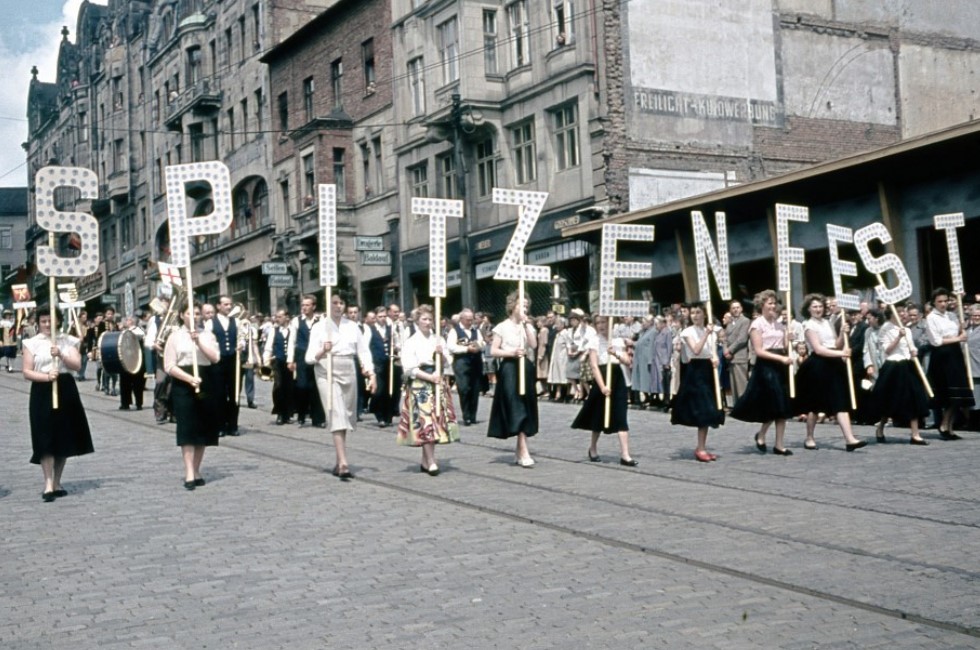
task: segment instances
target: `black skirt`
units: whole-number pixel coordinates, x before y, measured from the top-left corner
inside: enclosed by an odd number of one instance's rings
[[[176,420],[176,445],[213,446],[218,445],[218,438],[223,422],[222,411],[223,395],[215,389],[220,388],[222,383],[213,375],[220,371],[217,366],[199,366],[199,374],[202,380],[200,391],[196,392],[190,384],[180,380],[172,379],[171,388],[172,409]],[[192,367],[181,367],[185,372],[192,373]]]
[[[907,422],[927,416],[929,411],[928,396],[911,360],[902,361],[886,361],[882,366],[872,391],[871,411],[876,422],[889,417],[899,422]]]
[[[593,382],[589,394],[580,411],[572,423],[571,428],[608,433],[624,432],[629,430],[627,415],[628,411],[628,392],[621,365],[613,364],[612,373],[610,403],[610,427],[604,427],[605,415],[605,397],[599,389],[597,382]],[[604,366],[600,366],[604,378],[605,371]]]
[[[973,394],[969,387],[964,357],[959,344],[948,344],[932,348],[927,375],[934,393],[933,406],[938,408],[974,406],[975,402]]]
[[[488,426],[488,437],[504,439],[523,433],[528,436],[534,436],[538,431],[539,426],[535,380],[535,367],[525,356],[525,395],[519,395],[519,372],[516,358],[502,359],[497,372],[497,379]]]
[[[769,359],[757,358],[744,392],[732,409],[731,417],[741,421],[762,423],[788,419],[794,414],[791,400],[789,395],[788,380],[789,367],[783,364]]]
[[[718,409],[714,386],[714,368],[710,359],[693,359],[688,364],[683,364],[679,389],[672,402],[671,425],[716,428],[724,423],[724,410]]]
[[[54,410],[52,401],[53,393],[51,383],[32,382],[29,401],[29,412],[33,453],[29,462],[39,464],[42,457],[49,456],[64,458],[84,455],[94,452],[90,429],[74,378],[68,373],[60,373],[57,382],[59,408]]]
[[[796,398],[793,402],[793,413],[799,414],[812,413],[834,414],[849,411],[851,407],[846,361],[842,358],[820,356],[812,353],[801,365],[796,376]]]

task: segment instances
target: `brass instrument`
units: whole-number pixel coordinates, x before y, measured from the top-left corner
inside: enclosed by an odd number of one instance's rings
[[[178,285],[174,285],[173,290],[167,310],[163,311],[162,302],[156,297],[149,305],[156,315],[161,315],[162,311],[163,318],[157,331],[156,337],[154,341],[154,346],[162,350],[165,345],[168,338],[173,331],[180,327],[180,315],[186,292],[183,286]]]

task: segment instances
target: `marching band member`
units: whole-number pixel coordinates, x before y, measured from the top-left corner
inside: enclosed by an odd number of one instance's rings
[[[399,412],[398,397],[402,381],[402,367],[394,362],[400,348],[399,325],[397,319],[393,321],[388,318],[388,310],[384,307],[378,307],[375,312],[376,318],[369,343],[374,367],[377,374],[376,386],[371,396],[370,411],[375,417],[379,426],[383,428],[391,425],[393,416]]]
[[[212,372],[212,367],[221,361],[219,345],[213,333],[198,327],[201,312],[200,305],[188,305],[181,315],[183,326],[171,333],[167,340],[164,351],[164,369],[173,380],[171,384],[171,403],[176,422],[176,442],[181,448],[185,472],[184,489],[191,490],[206,484],[201,476],[200,469],[206,446],[218,446],[219,435],[225,423],[224,397],[219,373]],[[196,356],[198,367],[198,376],[193,375],[193,364]]]
[[[13,372],[13,363],[16,356],[16,337],[14,315],[12,309],[4,309],[0,321],[0,360],[6,360],[6,370],[9,374]]]
[[[435,477],[440,471],[435,459],[435,444],[447,444],[459,440],[457,421],[451,395],[444,375],[436,368],[435,359],[441,355],[443,370],[452,362],[441,338],[434,330],[432,307],[421,305],[415,320],[416,332],[406,340],[402,350],[402,361],[406,379],[403,404],[397,434],[398,444],[422,447],[421,471]],[[436,413],[436,390],[440,397],[440,412]]]
[[[266,339],[263,355],[264,366],[273,368],[273,376],[272,399],[273,404],[272,413],[277,416],[276,424],[281,425],[290,423],[293,412],[293,373],[289,370],[287,360],[287,350],[291,332],[289,315],[287,310],[281,309],[276,312],[276,324]]]
[[[218,343],[221,358],[214,369],[220,379],[220,390],[223,413],[223,425],[220,435],[240,436],[238,424],[239,412],[238,396],[235,392],[236,388],[236,364],[240,364],[239,331],[237,319],[229,317],[233,307],[231,295],[221,295],[219,299],[215,316],[205,322],[205,329],[213,334]]]
[[[290,372],[294,372],[293,403],[300,426],[304,425],[309,415],[313,427],[325,428],[325,418],[316,387],[313,368],[305,359],[309,344],[311,330],[321,318],[316,314],[317,299],[315,295],[305,294],[301,301],[301,314],[291,320],[287,346],[287,366]]]
[[[145,377],[143,365],[135,373],[128,373],[124,367],[120,375],[119,387],[120,399],[119,410],[129,410],[131,405],[135,405],[136,410],[143,410],[143,395],[145,387]],[[135,317],[126,317],[123,321],[123,330],[131,331],[136,337],[139,345],[138,349],[142,351],[145,332],[138,326]]]
[[[81,369],[79,339],[62,333],[51,339],[58,323],[52,324],[48,308],[40,307],[38,313],[39,334],[23,341],[23,377],[32,383],[29,402],[29,410],[33,453],[29,462],[41,465],[44,478],[43,502],[50,502],[68,494],[60,483],[67,458],[92,453],[94,449],[88,422],[72,373]],[[53,394],[51,382],[57,382],[58,408],[53,408]]]
[[[354,356],[359,359],[363,373],[368,377],[368,388],[374,389],[375,375],[370,350],[359,326],[345,317],[346,301],[342,296],[336,294],[331,296],[329,317],[321,319],[312,328],[305,358],[306,363],[314,367],[317,388],[321,402],[325,408],[332,402],[332,407],[327,414],[328,427],[333,437],[336,455],[336,464],[332,471],[333,475],[345,480],[353,478],[346,455],[346,435],[356,428],[357,392]],[[332,385],[328,384],[327,356],[332,359]]]
[[[477,413],[483,375],[483,350],[486,345],[481,333],[474,323],[474,313],[470,308],[464,308],[459,315],[459,322],[449,329],[446,339],[448,350],[452,355],[453,372],[460,401],[460,411],[462,412],[463,424],[467,426],[477,423]]]

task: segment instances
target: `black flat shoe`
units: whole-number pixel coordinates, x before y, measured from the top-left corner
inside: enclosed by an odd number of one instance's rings
[[[342,469],[336,468],[337,474],[336,474],[341,480],[345,481],[354,478],[353,474],[348,468]]]
[[[59,489],[52,492],[56,498],[66,497],[68,494],[67,490],[62,489]]]
[[[198,487],[200,487],[206,485],[206,481],[202,478],[196,478],[194,481],[194,485]]]
[[[598,455],[594,455],[590,452],[587,452],[589,461],[592,462],[600,462],[602,458]]]
[[[928,446],[929,443],[925,439],[919,438],[920,439],[912,438],[910,440],[910,445],[924,446]]]
[[[621,458],[619,462],[622,466],[634,467],[638,465],[638,461],[634,459],[625,459]]]
[[[54,491],[49,492],[42,492],[42,498],[43,502],[48,503],[52,502],[57,498]]]
[[[195,490],[195,481],[191,480],[192,481],[184,481],[183,485],[186,490],[191,491]]]
[[[847,452],[851,452],[866,446],[868,442],[864,440],[860,440],[855,443],[846,443],[845,447]]]
[[[764,453],[767,451],[767,446],[765,442],[760,442],[757,434],[754,438],[755,446],[759,452]]]
[[[781,449],[774,447],[772,451],[774,455],[789,456],[793,455],[792,451],[788,449]]]
[[[949,441],[960,440],[962,439],[962,437],[950,431],[946,431],[939,429],[939,435],[940,439]]]

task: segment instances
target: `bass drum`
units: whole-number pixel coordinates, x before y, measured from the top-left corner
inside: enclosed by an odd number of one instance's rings
[[[131,374],[136,374],[142,369],[142,347],[138,337],[130,330],[106,332],[99,338],[99,353],[104,368],[109,372],[115,374],[125,372]]]

